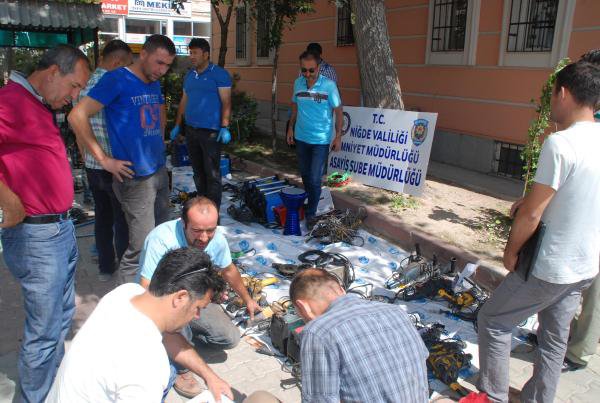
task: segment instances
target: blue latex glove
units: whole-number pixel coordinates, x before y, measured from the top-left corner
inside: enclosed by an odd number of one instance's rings
[[[177,125],[171,130],[170,135],[170,139],[173,140],[179,135],[180,131],[180,127],[181,126]]]
[[[223,144],[228,144],[231,140],[231,134],[228,128],[224,127],[222,127],[219,132],[217,139],[217,142],[221,142]]]

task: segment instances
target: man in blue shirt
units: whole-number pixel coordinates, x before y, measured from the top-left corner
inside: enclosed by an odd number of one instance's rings
[[[220,167],[221,143],[227,144],[231,138],[229,127],[231,111],[231,78],[226,70],[210,62],[210,44],[203,38],[194,38],[189,42],[190,59],[194,68],[190,70],[184,78],[183,93],[176,118],[176,125],[171,134],[171,139],[175,139],[179,135],[183,117],[185,117],[185,130],[183,130],[187,143],[188,151],[194,174],[194,179],[198,195],[206,196],[220,206],[222,190]]]
[[[341,146],[341,124],[343,120],[341,99],[335,82],[321,75],[319,65],[314,54],[306,51],[299,55],[302,77],[298,77],[294,84],[292,103],[292,114],[287,134],[287,144],[296,144],[296,148],[302,180],[308,196],[308,206],[305,213],[307,226],[310,230],[315,223],[315,216],[321,192],[321,181],[330,148],[335,152],[339,151]],[[333,113],[335,112],[335,135],[332,140]]]
[[[181,219],[166,222],[156,227],[146,238],[140,260],[139,283],[147,289],[160,260],[171,250],[191,246],[197,247],[208,254],[215,269],[220,271],[221,276],[242,299],[245,303],[248,312],[252,320],[255,312],[260,310],[258,304],[253,300],[244,286],[237,267],[233,264],[228,244],[221,230],[217,225],[218,213],[215,203],[206,197],[195,197],[184,204]],[[200,318],[190,321],[191,334],[204,343],[215,345],[226,349],[235,347],[239,343],[240,334],[220,305],[211,302],[204,310]],[[179,374],[175,381],[174,386],[177,392],[186,397],[190,398],[201,392],[200,386],[189,371],[177,367]],[[191,339],[189,332],[187,336]]]
[[[307,324],[300,334],[300,352],[302,391],[302,402],[414,402],[427,403],[429,395],[426,364],[428,352],[415,327],[400,306],[364,300],[355,295],[345,293],[336,277],[323,269],[306,269],[295,276],[290,286],[290,298],[298,314]]]
[[[88,94],[71,112],[69,119],[78,140],[102,167],[114,175],[113,190],[123,209],[129,229],[129,243],[120,263],[120,281],[124,283],[133,281],[137,272],[139,256],[145,238],[154,227],[168,219],[169,207],[169,192],[168,179],[165,163],[164,130],[166,119],[164,100],[158,80],[168,71],[175,57],[175,46],[167,36],[153,35],[146,40],[138,60],[130,66],[117,69],[106,73]],[[104,109],[108,127],[109,138],[113,156],[107,156],[95,138],[88,119]]]

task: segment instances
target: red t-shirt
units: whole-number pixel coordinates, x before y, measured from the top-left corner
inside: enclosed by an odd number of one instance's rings
[[[73,180],[64,144],[58,128],[54,122],[52,113],[32,94],[20,84],[11,81],[0,90],[0,180],[19,196],[27,215],[52,214],[67,212],[72,205],[74,194]]]

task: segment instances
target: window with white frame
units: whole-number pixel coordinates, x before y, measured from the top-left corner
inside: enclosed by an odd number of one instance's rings
[[[575,2],[567,0],[505,0],[504,9],[502,40],[500,52],[500,64],[510,66],[537,67],[550,67],[556,64],[561,58],[566,56],[571,28]]]
[[[475,63],[475,51],[478,32],[480,5],[481,0],[430,0],[429,11],[429,18],[426,63],[432,64],[471,65]]]
[[[101,22],[99,28],[99,39],[102,43],[106,43],[111,40],[119,38],[119,18],[104,17]]]
[[[247,10],[245,6],[239,6],[236,10],[236,28],[235,32],[236,38],[236,46],[235,48],[236,60],[245,61],[248,59],[248,21]]]
[[[270,46],[270,28],[269,13],[264,10],[258,9],[256,19],[256,55],[258,63],[272,63],[272,50]]]
[[[353,31],[352,19],[351,10],[349,5],[345,3],[345,4],[337,8],[337,23],[336,42],[338,47],[344,46],[354,45],[355,41]]]
[[[211,26],[210,22],[193,22],[193,36],[197,37],[210,38],[211,34]]]

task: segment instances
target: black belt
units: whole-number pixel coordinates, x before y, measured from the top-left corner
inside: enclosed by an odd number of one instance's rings
[[[58,214],[47,214],[41,215],[27,216],[23,221],[23,223],[32,224],[46,224],[59,222],[68,219],[68,212]]]

